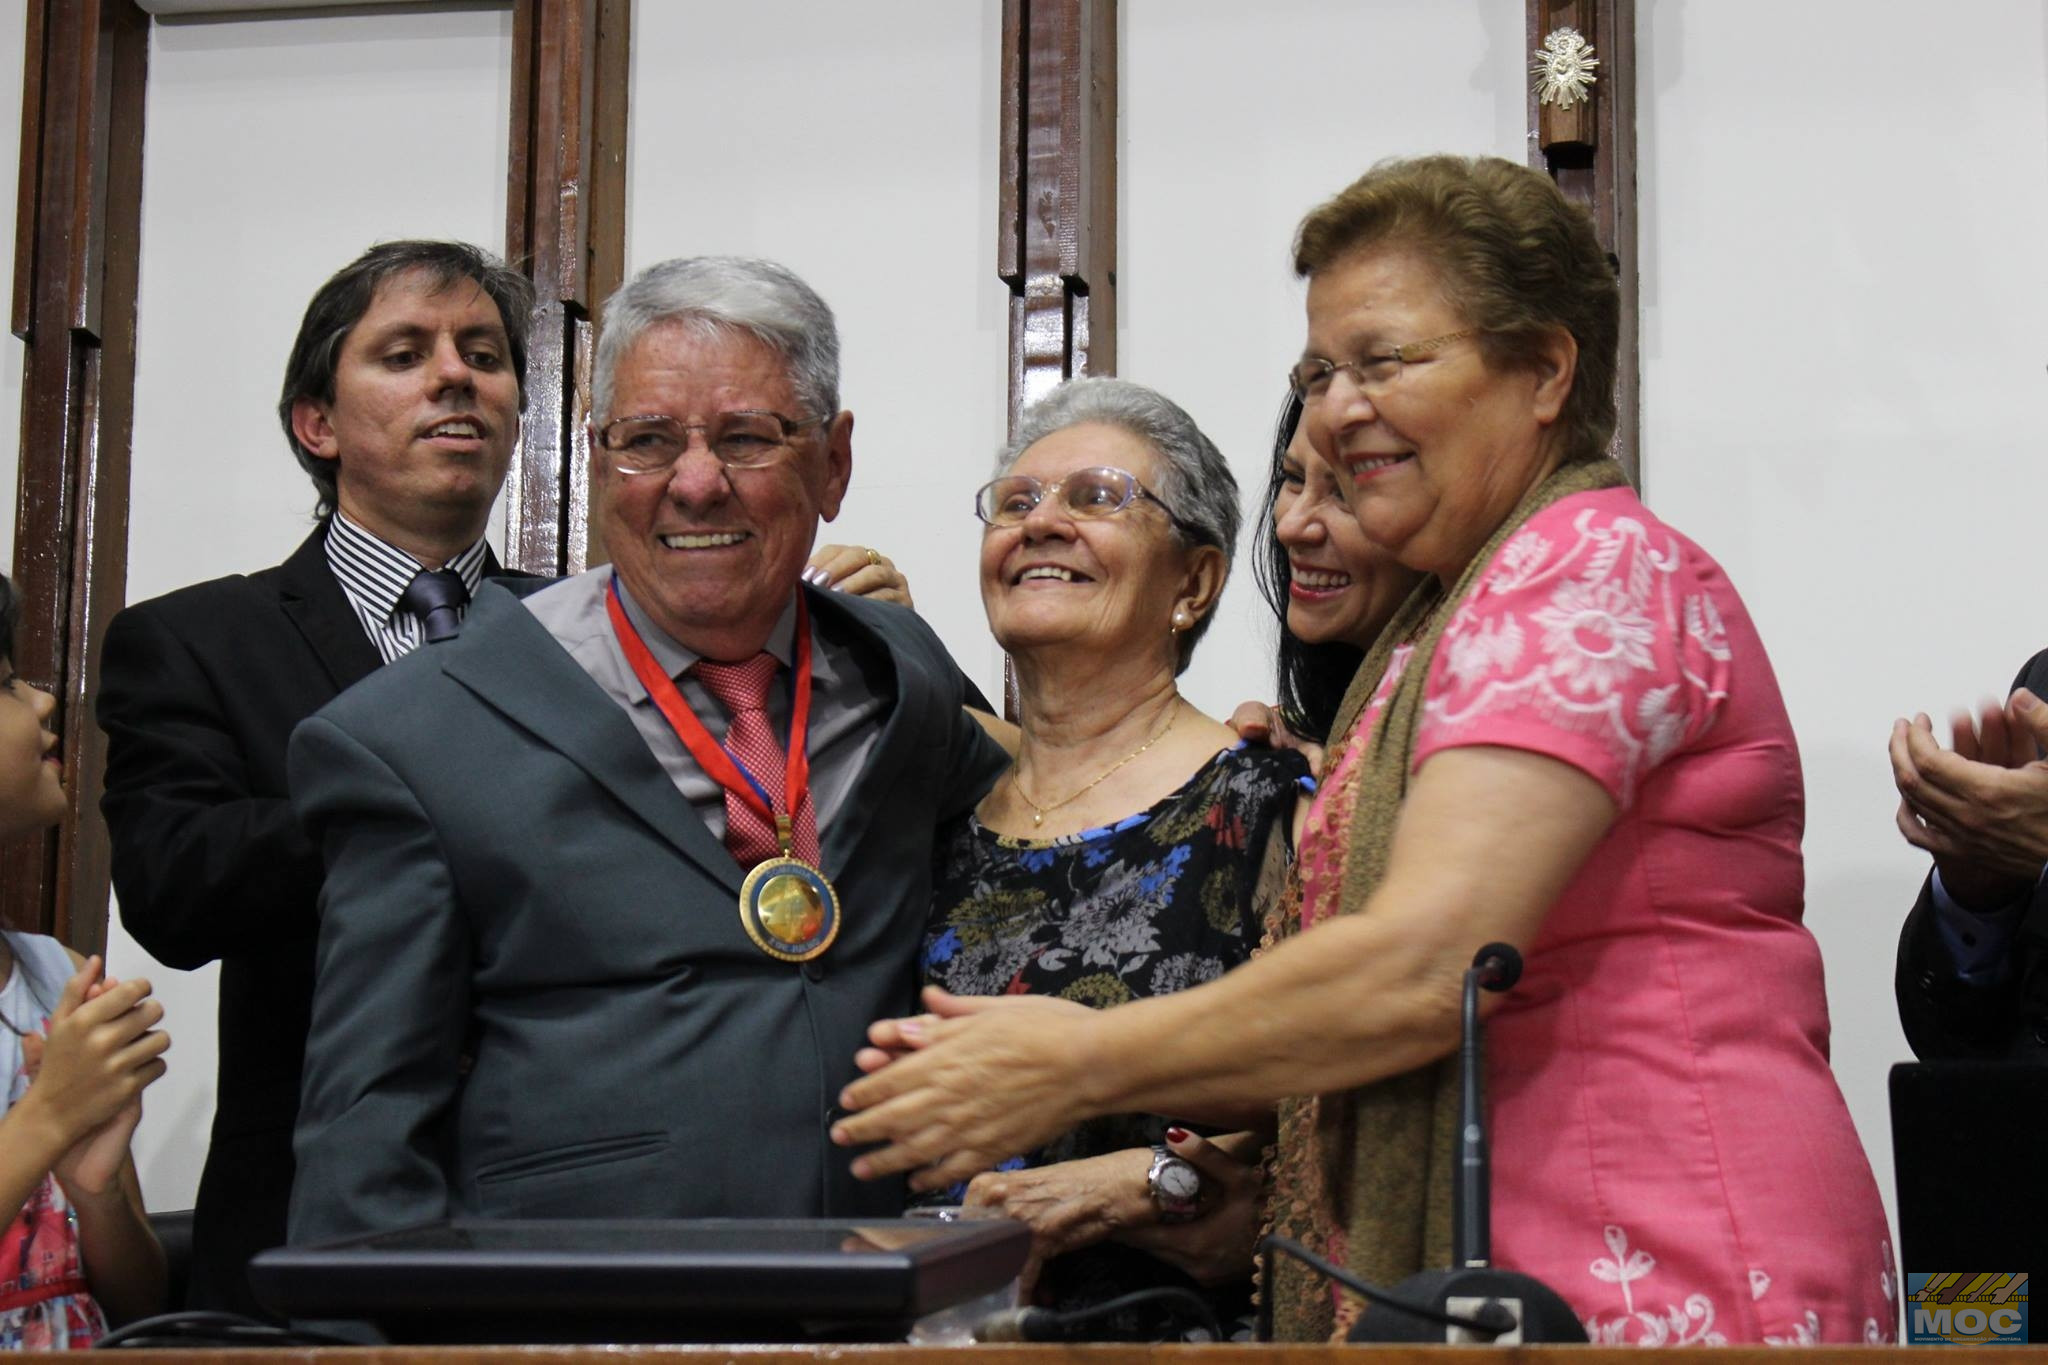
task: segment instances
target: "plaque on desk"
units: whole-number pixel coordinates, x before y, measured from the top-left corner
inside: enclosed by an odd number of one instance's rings
[[[1004,1287],[1022,1268],[1031,1241],[1024,1225],[1005,1219],[954,1222],[915,1220],[495,1220],[465,1219],[322,1244],[265,1250],[250,1265],[250,1280],[259,1298],[291,1319],[369,1320],[394,1342],[455,1343],[901,1341],[914,1320]]]

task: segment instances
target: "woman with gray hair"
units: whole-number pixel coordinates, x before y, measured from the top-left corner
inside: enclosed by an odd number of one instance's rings
[[[1176,684],[1227,580],[1240,517],[1237,486],[1222,455],[1182,409],[1144,386],[1112,378],[1067,382],[1027,412],[974,506],[985,527],[979,569],[992,633],[1015,662],[1021,734],[1014,766],[971,815],[941,835],[924,964],[929,982],[961,995],[1038,994],[1099,1007],[1200,985],[1247,959],[1263,933],[1263,906],[1277,900],[1292,853],[1292,817],[1308,771],[1300,755],[1249,745],[1180,696]],[[974,1180],[965,1200],[995,1206],[1033,1226],[1039,1300],[1064,1309],[1091,1306],[1142,1286],[1207,1284],[1220,1318],[1243,1307],[1257,1181],[1248,1164],[1159,1116],[1126,1114],[1094,1119]],[[1107,1323],[1107,1336],[1143,1333],[1142,1322]]]

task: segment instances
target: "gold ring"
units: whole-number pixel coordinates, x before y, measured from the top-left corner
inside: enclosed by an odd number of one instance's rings
[[[882,557],[874,547],[866,547],[864,551],[867,561],[870,566],[879,566],[882,561]]]

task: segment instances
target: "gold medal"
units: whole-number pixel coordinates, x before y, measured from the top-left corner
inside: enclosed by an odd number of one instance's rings
[[[757,863],[743,881],[737,910],[748,938],[769,957],[788,962],[806,962],[829,950],[840,928],[840,905],[836,892],[819,868],[794,856],[793,813],[802,808],[807,796],[809,769],[807,746],[812,684],[808,608],[800,591],[796,598],[795,661],[792,667],[793,692],[783,808],[778,809],[760,783],[711,736],[638,634],[621,604],[616,574],[606,592],[607,613],[620,646],[634,672],[700,768],[764,819],[772,820],[780,855]]]
[[[820,956],[832,945],[840,928],[840,908],[835,889],[816,867],[786,854],[757,864],[744,879],[739,902],[740,923],[753,943],[767,955],[787,962],[803,962]]]

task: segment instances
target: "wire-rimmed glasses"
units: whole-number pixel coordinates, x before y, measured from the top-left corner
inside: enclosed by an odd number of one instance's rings
[[[1305,403],[1316,401],[1327,392],[1331,381],[1338,372],[1348,373],[1356,385],[1369,397],[1382,391],[1396,380],[1406,365],[1450,343],[1476,334],[1480,329],[1466,328],[1436,337],[1397,346],[1388,351],[1341,363],[1318,357],[1306,357],[1291,367],[1288,374],[1289,389]]]
[[[767,410],[736,410],[689,422],[664,414],[626,416],[606,424],[598,433],[599,444],[612,453],[617,471],[629,476],[659,473],[671,468],[688,449],[692,432],[701,432],[708,450],[727,468],[759,468],[775,463],[787,453],[795,435],[824,423],[825,417],[794,419]]]
[[[1118,514],[1137,500],[1150,501],[1157,504],[1177,526],[1181,522],[1164,501],[1145,488],[1135,475],[1122,469],[1104,466],[1075,471],[1049,485],[1029,475],[1004,475],[982,486],[975,495],[976,517],[992,527],[1020,525],[1045,498],[1060,494],[1064,508],[1074,517],[1093,520]]]

